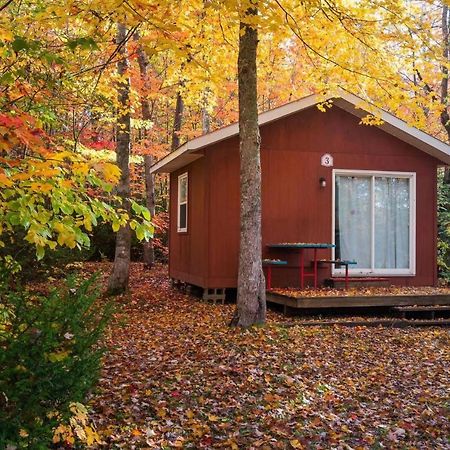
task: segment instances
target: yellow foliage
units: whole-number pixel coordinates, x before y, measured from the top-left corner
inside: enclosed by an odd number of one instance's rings
[[[201,118],[208,113],[213,129],[237,120],[236,67],[240,19],[259,29],[258,59],[259,89],[258,105],[261,112],[312,93],[332,93],[344,88],[407,120],[411,124],[439,136],[442,128],[438,119],[445,105],[441,104],[437,89],[443,68],[450,65],[443,56],[440,33],[436,26],[440,12],[428,1],[422,5],[394,0],[379,2],[354,2],[343,0],[327,2],[290,0],[258,2],[259,15],[247,17],[243,13],[252,2],[233,0],[182,0],[178,1],[134,0],[130,2],[111,0],[83,2],[68,0],[41,2],[39,8],[29,0],[12,3],[2,11],[0,81],[3,95],[0,102],[10,121],[0,121],[0,150],[11,156],[17,149],[24,158],[18,170],[1,161],[6,172],[0,172],[0,187],[14,188],[18,198],[30,197],[31,207],[22,205],[13,220],[28,229],[30,217],[22,213],[30,209],[34,227],[25,238],[42,249],[58,244],[73,248],[88,242],[87,235],[94,225],[91,216],[73,207],[79,204],[89,204],[91,195],[107,196],[120,177],[120,170],[99,153],[96,159],[83,153],[82,148],[93,134],[113,145],[113,128],[117,129],[116,116],[129,111],[136,124],[141,120],[140,99],[148,99],[152,105],[151,126],[132,130],[132,136],[141,146],[134,151],[162,155],[167,151],[175,96],[179,91],[184,101],[183,129],[179,133],[181,141],[202,133]],[[126,18],[129,31],[139,26],[139,42],[127,41],[131,55],[139,44],[151,60],[147,81],[140,77],[137,58],[129,58],[127,73],[118,77],[116,67],[115,24]],[[131,79],[133,102],[121,106],[115,86],[125,79]],[[92,215],[110,220],[116,232],[125,221],[100,208]],[[380,125],[380,118],[374,113],[360,120],[363,125]],[[50,199],[55,215],[49,216],[41,212]],[[133,226],[143,238],[147,234],[135,222]],[[326,112],[332,103],[320,103],[319,110]],[[42,123],[53,132],[43,137]],[[4,211],[11,207],[12,201],[0,203]],[[79,229],[85,229],[83,242],[80,237]],[[424,85],[432,88],[432,93],[426,93]],[[104,144],[92,138],[98,145],[94,152]],[[56,223],[67,224],[57,229]],[[1,228],[13,225],[0,223]]]
[[[80,162],[73,165],[73,172],[78,175],[82,175],[84,176],[88,174],[90,169],[88,164],[84,162]]]
[[[69,424],[59,424],[55,429],[53,433],[53,443],[63,443],[71,445],[75,444],[76,440],[89,446],[96,444],[102,444],[102,440],[92,424],[89,423],[88,411],[84,405],[77,402],[75,402],[70,404],[70,411],[72,415],[69,420]]]
[[[59,233],[57,240],[58,244],[62,246],[66,245],[66,246],[70,248],[74,248],[76,245],[76,237],[75,233],[67,229],[64,229],[63,231]]]
[[[51,192],[53,188],[53,187],[51,184],[47,183],[41,183],[33,182],[32,184],[31,182],[30,189],[33,191],[43,193],[45,194]]]
[[[60,362],[64,360],[69,356],[70,352],[70,350],[66,350],[66,351],[53,352],[48,354],[47,356],[50,361],[53,362]]]
[[[88,231],[92,231],[92,221],[90,217],[89,216],[85,216],[83,220],[83,224],[86,230]]]
[[[384,122],[382,118],[378,116],[370,114],[368,114],[361,119],[360,124],[362,124],[372,126],[379,126],[383,124]]]
[[[15,181],[24,181],[30,179],[32,176],[32,174],[27,172],[22,172],[14,174],[11,178]]]
[[[0,173],[0,185],[7,186],[5,187],[10,187],[14,184],[12,180],[5,175],[4,173]]]
[[[113,183],[117,183],[118,180],[121,172],[117,165],[109,163],[104,163],[103,166],[103,175],[106,182]]]
[[[1,29],[0,27],[0,41],[6,42],[10,42],[12,41],[14,37],[12,31],[2,27]]]

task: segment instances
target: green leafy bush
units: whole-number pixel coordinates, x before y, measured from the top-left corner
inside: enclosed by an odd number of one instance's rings
[[[443,171],[440,171],[438,178],[438,263],[439,277],[446,282],[450,282],[450,185],[444,182]]]
[[[74,402],[81,402],[98,379],[102,350],[98,343],[111,312],[111,306],[97,303],[98,293],[95,277],[82,282],[73,277],[69,278],[64,288],[44,296],[17,289],[11,291],[5,276],[0,278],[0,389],[0,448],[6,448],[8,444],[21,448],[44,449],[50,447],[55,427],[71,416]]]

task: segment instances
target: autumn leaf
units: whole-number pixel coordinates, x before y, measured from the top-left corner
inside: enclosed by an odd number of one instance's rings
[[[116,183],[118,180],[120,176],[120,170],[115,164],[105,163],[103,165],[103,173],[105,181],[112,183]]]
[[[7,186],[5,187],[10,187],[14,184],[12,180],[7,177],[4,173],[0,173],[0,185]]]
[[[54,352],[50,353],[47,355],[48,359],[52,362],[60,362],[64,360],[69,356],[70,352],[70,350],[63,350],[65,351]]]
[[[166,266],[157,265],[149,273],[138,263],[132,265],[129,297],[122,299],[122,309],[106,338],[109,347],[99,389],[94,399],[94,418],[100,433],[114,437],[114,442],[127,445],[131,438],[138,446],[168,440],[172,446],[210,447],[274,449],[346,446],[357,449],[380,444],[387,448],[427,448],[428,442],[445,442],[448,426],[444,393],[449,389],[450,381],[446,368],[450,361],[448,332],[441,328],[408,328],[295,326],[296,320],[269,309],[266,328],[236,333],[227,326],[235,305],[213,305],[200,302],[195,298],[169,286]],[[84,270],[109,272],[110,264],[86,264]],[[142,432],[142,436],[133,436],[134,428]],[[316,319],[301,317],[300,321]],[[408,387],[400,391],[398,385]]]
[[[219,421],[219,417],[211,414],[209,415],[208,416],[208,420],[212,422],[216,422]]]

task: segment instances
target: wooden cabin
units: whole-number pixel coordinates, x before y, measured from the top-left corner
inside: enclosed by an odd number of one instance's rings
[[[361,118],[368,116],[368,109],[360,98],[344,92],[340,97],[331,99],[333,106],[323,113],[317,106],[318,98],[313,95],[260,114],[262,181],[262,225],[263,257],[286,260],[288,264],[273,270],[273,286],[298,286],[298,266],[296,253],[268,248],[269,244],[290,242],[329,243],[335,247],[321,250],[320,257],[331,259],[350,259],[358,262],[349,267],[350,277],[388,277],[390,284],[413,286],[437,285],[437,167],[450,164],[450,146],[381,110],[376,113],[383,121],[371,126],[361,124]],[[188,142],[152,166],[152,173],[170,172],[170,208],[169,273],[171,278],[217,293],[237,286],[239,237],[239,159],[238,124],[233,124]],[[319,282],[342,275],[342,268],[326,265],[319,267]],[[313,251],[307,251],[306,260],[311,261]]]

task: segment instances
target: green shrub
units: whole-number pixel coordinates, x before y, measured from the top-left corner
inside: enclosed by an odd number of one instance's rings
[[[438,263],[439,277],[446,282],[450,282],[450,185],[444,182],[443,170],[441,170],[438,177]]]
[[[111,312],[111,307],[97,304],[98,290],[95,277],[83,282],[71,276],[63,289],[55,290],[46,296],[38,296],[26,291],[17,289],[11,292],[8,284],[4,279],[0,287],[0,335],[0,448],[5,448],[8,444],[22,448],[43,449],[50,448],[54,427],[71,416],[70,408],[73,402],[81,402],[98,379],[102,351],[98,343]]]

